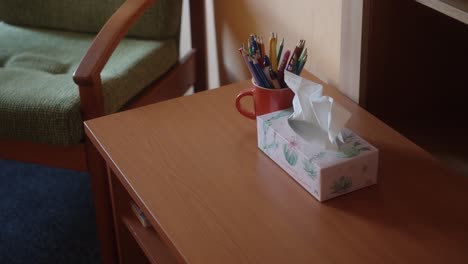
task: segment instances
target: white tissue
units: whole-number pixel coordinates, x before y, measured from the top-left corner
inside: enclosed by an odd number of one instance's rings
[[[351,116],[351,113],[339,104],[331,97],[323,95],[323,86],[310,81],[285,70],[285,82],[295,94],[293,101],[293,105],[294,113],[288,119],[288,123],[293,130],[306,141],[312,144],[320,145],[324,148],[338,150],[338,144],[343,142],[341,131]]]

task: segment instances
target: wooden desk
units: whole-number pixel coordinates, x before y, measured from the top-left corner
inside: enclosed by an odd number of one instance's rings
[[[194,263],[447,263],[468,263],[468,179],[451,172],[426,152],[329,87],[325,87],[326,91],[354,113],[348,126],[380,149],[379,184],[320,204],[256,147],[256,123],[241,116],[234,107],[234,99],[239,90],[250,85],[248,80],[214,90],[96,119],[86,122],[86,132],[108,164],[122,262],[132,261],[145,255],[151,263],[179,262]],[[149,218],[154,228],[143,228],[128,210],[128,199],[133,199]]]

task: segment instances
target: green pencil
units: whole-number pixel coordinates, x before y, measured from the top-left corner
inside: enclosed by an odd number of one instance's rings
[[[277,58],[277,65],[281,64],[280,63],[280,61],[281,57],[284,44],[284,38],[283,38],[280,44],[278,53]]]

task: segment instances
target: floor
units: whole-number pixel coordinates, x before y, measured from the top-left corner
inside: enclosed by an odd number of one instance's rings
[[[16,264],[25,263],[78,263],[99,263],[99,256],[95,222],[95,214],[93,206],[88,174],[62,169],[58,169],[6,160],[0,160],[0,263]]]

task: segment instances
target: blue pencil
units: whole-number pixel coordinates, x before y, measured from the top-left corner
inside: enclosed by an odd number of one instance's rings
[[[256,83],[260,85],[261,81],[257,73],[257,71],[253,65],[253,64],[249,58],[250,57],[246,54],[244,54],[244,47],[242,46],[239,50],[240,53],[244,60],[250,72]]]
[[[262,87],[267,88],[271,88],[271,87],[266,76],[265,75],[261,66],[256,59],[253,59],[253,64],[255,68],[257,71],[259,77],[260,77],[262,84],[258,83],[257,84]]]

